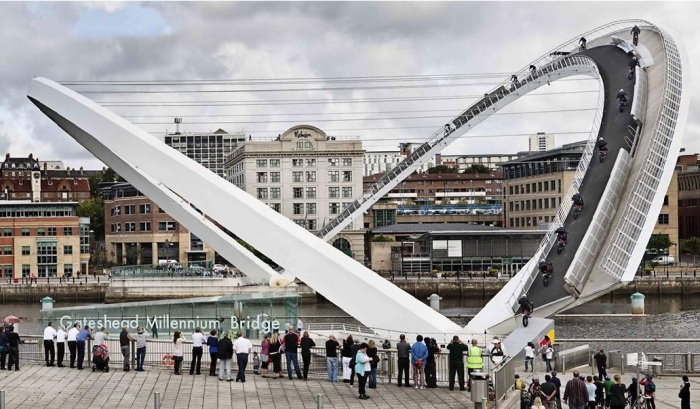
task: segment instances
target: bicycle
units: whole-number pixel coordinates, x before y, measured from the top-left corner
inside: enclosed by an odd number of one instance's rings
[[[576,220],[582,211],[582,205],[574,204],[573,219]]]

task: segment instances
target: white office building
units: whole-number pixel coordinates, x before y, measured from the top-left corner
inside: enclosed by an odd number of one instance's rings
[[[212,171],[218,175],[224,178],[224,163],[227,155],[233,151],[239,144],[245,141],[245,133],[241,132],[230,134],[221,128],[211,134],[196,134],[192,133],[182,134],[178,133],[165,135],[164,142],[168,145]]]
[[[537,134],[529,136],[529,146],[528,150],[532,152],[543,152],[548,151],[554,149],[555,145],[555,134],[548,134],[544,132],[538,132]]]
[[[362,194],[363,159],[364,151],[359,137],[341,139],[327,136],[321,129],[307,125],[300,125],[291,128],[272,141],[251,141],[244,143],[228,156],[225,163],[226,179],[309,231],[316,232],[340,214],[342,210]],[[359,261],[364,263],[364,239],[363,222],[361,217],[330,241],[333,245]]]

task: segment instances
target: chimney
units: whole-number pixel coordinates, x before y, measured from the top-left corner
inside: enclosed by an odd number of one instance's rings
[[[28,157],[29,160],[32,160],[33,159],[33,155],[31,152]]]
[[[70,167],[66,167],[66,171],[69,176],[71,172],[71,168]]]
[[[8,160],[10,159],[10,154],[8,153],[6,153],[6,158],[5,156],[6,160]]]
[[[85,174],[83,172],[83,167],[81,166],[79,170],[80,171],[80,175],[81,175]]]
[[[44,162],[43,167],[43,169],[46,173],[47,169],[47,162]],[[30,155],[30,160],[31,158],[31,153]]]

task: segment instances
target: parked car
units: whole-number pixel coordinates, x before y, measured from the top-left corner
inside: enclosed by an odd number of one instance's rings
[[[658,265],[664,265],[662,266],[669,265],[673,265],[675,264],[675,260],[673,256],[659,256],[651,260],[652,263],[656,263]]]
[[[228,266],[221,264],[214,264],[213,267],[213,272],[219,274],[227,274],[229,273],[229,269]]]

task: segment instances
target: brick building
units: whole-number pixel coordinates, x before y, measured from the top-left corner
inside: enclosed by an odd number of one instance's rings
[[[57,166],[49,166],[50,162],[41,162],[31,154],[25,158],[12,158],[8,152],[5,159],[0,165],[1,174],[0,181],[0,200],[29,200],[35,202],[81,202],[90,198],[89,175],[95,172],[86,172],[81,168],[77,170],[68,168],[64,169],[56,169]]]

